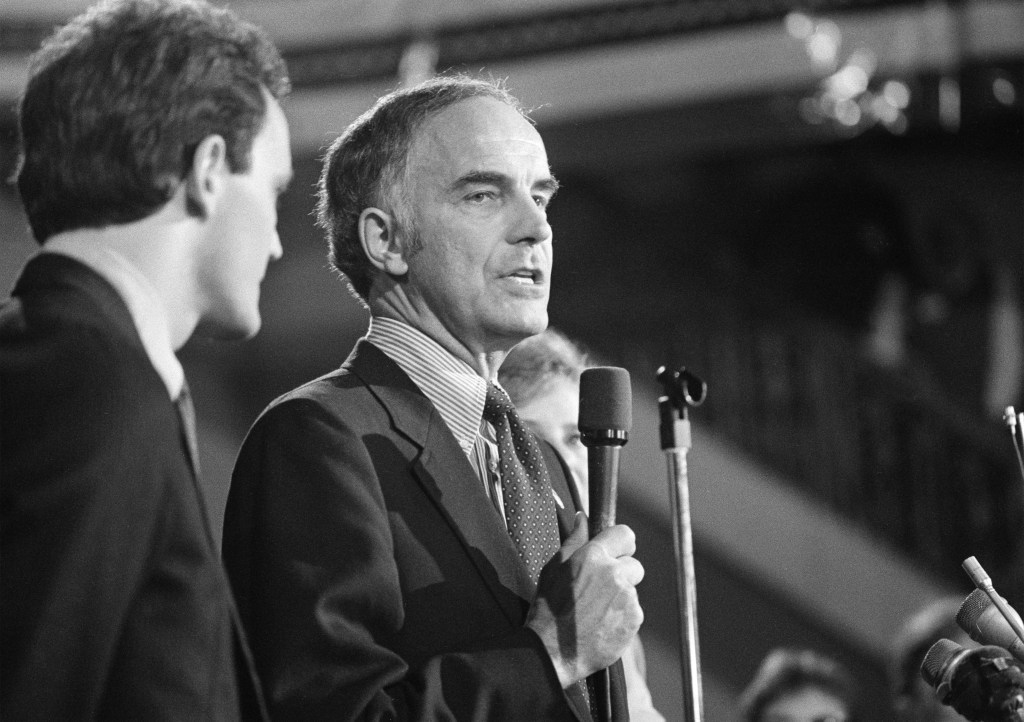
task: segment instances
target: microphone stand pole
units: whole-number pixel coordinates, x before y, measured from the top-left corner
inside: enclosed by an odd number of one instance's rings
[[[657,378],[664,392],[659,398],[660,432],[661,448],[667,455],[670,499],[673,519],[673,534],[677,579],[677,594],[682,672],[684,722],[704,722],[696,602],[696,587],[688,486],[687,453],[692,444],[687,408],[699,406],[706,396],[706,384],[684,368],[674,371],[661,367],[658,371]]]
[[[1012,406],[1008,406],[1005,410],[1004,415],[1004,419],[1011,432],[1019,468],[1023,480],[1024,478],[1024,414],[1016,414]]]

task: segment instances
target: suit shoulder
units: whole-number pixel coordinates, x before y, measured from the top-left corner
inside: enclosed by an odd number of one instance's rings
[[[369,396],[368,391],[364,383],[346,368],[340,368],[303,384],[281,395],[272,401],[265,410],[264,414],[278,407],[292,405],[320,405],[328,408],[342,404],[348,404],[362,396]]]
[[[342,368],[305,383],[283,394],[272,401],[260,414],[249,434],[271,428],[279,429],[323,423],[332,427],[342,427],[359,424],[361,420],[374,416],[374,409],[377,405],[372,394],[357,376]]]

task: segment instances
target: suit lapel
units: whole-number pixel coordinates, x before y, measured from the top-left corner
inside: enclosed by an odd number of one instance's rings
[[[387,409],[396,430],[418,447],[421,452],[411,461],[410,472],[435,502],[447,520],[453,534],[459,538],[469,558],[488,586],[511,623],[521,624],[524,603],[528,604],[534,595],[534,586],[514,546],[470,462],[436,409],[394,361],[372,344],[361,340],[345,365],[359,376],[382,405]],[[523,601],[517,602],[508,593],[509,589]]]
[[[421,452],[411,461],[410,472],[434,500],[448,521],[453,534],[461,540],[467,554],[511,624],[522,624],[524,604],[529,604],[535,593],[535,586],[471,464],[431,402],[394,361],[372,344],[362,339],[343,366],[358,376],[388,412],[396,430],[418,447]],[[540,442],[555,492],[563,503],[556,506],[560,536],[564,540],[571,532],[580,500],[570,473],[549,444]],[[576,684],[566,690],[567,699],[576,717],[583,722],[591,720],[587,701]],[[510,596],[508,590],[512,590],[521,602]]]

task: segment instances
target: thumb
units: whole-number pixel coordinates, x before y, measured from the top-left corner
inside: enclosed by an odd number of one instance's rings
[[[561,551],[563,559],[568,559],[573,553],[587,542],[589,538],[589,526],[585,515],[582,511],[578,511],[575,516],[573,529],[569,536],[562,544]]]

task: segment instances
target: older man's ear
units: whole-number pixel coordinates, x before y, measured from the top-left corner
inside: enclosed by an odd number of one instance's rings
[[[376,268],[392,276],[401,276],[408,272],[408,265],[405,258],[405,248],[395,232],[395,224],[392,215],[374,207],[363,209],[359,219],[359,233],[361,244],[368,259]]]

